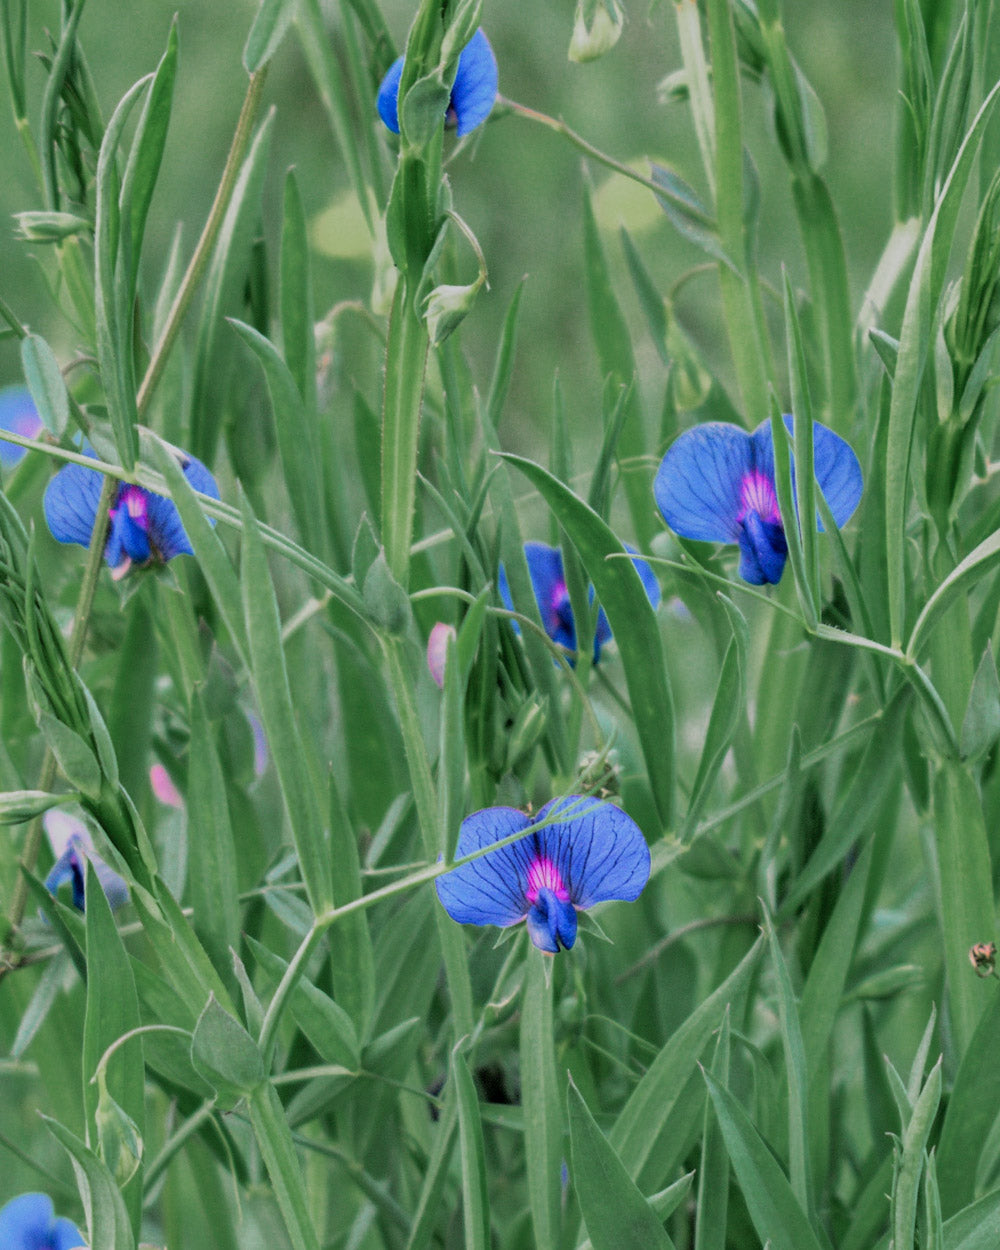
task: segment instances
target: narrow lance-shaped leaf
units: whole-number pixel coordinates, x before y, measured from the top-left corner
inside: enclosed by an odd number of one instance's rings
[[[333,902],[329,854],[314,786],[305,758],[305,748],[294,715],[275,594],[256,519],[244,497],[242,510],[244,543],[242,577],[243,604],[253,677],[265,732],[275,762],[310,903],[317,915]]]
[[[568,1115],[572,1155],[572,1180],[594,1250],[673,1250],[673,1244],[656,1213],[637,1187],[611,1144],[601,1131],[571,1077],[568,1092]]]
[[[542,954],[531,949],[526,964],[520,1040],[522,1100],[529,1199],[536,1245],[555,1246],[559,1245],[561,1188],[560,1170],[563,1151],[561,1110],[555,1061],[551,979]]]
[[[507,454],[504,458],[517,467],[539,490],[578,551],[605,610],[622,658],[633,713],[663,829],[670,829],[673,815],[674,761],[673,756],[674,714],[669,682],[656,617],[638,573],[620,541],[595,512],[541,466],[521,457]]]

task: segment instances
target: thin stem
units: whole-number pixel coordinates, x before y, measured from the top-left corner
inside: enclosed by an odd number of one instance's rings
[[[614,983],[618,985],[631,978],[659,957],[669,947],[693,933],[709,928],[732,925],[758,926],[759,918],[755,913],[710,918],[704,918],[690,922],[671,932],[652,947],[635,963],[616,977]]]
[[[715,224],[711,217],[693,207],[689,200],[675,194],[669,187],[663,186],[596,148],[561,120],[504,97],[499,97],[499,102],[522,117],[545,126],[564,137],[574,146],[595,161],[648,189],[658,197],[676,203],[690,219],[708,228],[714,228]]]
[[[252,135],[261,104],[268,67],[266,63],[261,69],[251,75],[234,136],[212,208],[168,315],[162,336],[155,349],[137,395],[137,409],[141,420],[165,367],[169,353],[179,332],[183,319],[206,268],[223,221]]]

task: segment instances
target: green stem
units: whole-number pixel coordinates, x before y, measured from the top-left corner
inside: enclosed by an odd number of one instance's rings
[[[200,238],[168,314],[163,333],[155,349],[137,395],[137,409],[141,420],[165,367],[169,353],[179,332],[183,319],[207,266],[233,192],[253,131],[261,104],[268,66],[251,75],[233,139],[216,195]]]
[[[674,194],[670,190],[596,148],[561,120],[504,97],[498,97],[498,103],[525,118],[545,126],[564,137],[574,146],[590,158],[653,192],[657,197],[674,202],[682,209],[687,217],[710,229],[716,226],[710,216],[696,211],[688,200]]]
[[[382,538],[388,564],[394,578],[405,588],[408,584],[411,534],[415,500],[420,419],[429,340],[426,324],[413,304],[410,276],[400,274],[394,298],[387,345],[382,437],[381,508]]]

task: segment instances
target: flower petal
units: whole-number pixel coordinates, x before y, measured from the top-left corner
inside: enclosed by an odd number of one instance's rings
[[[494,53],[484,32],[479,27],[461,53],[451,96],[451,106],[455,112],[457,120],[457,133],[460,137],[470,132],[486,120],[492,110],[498,90],[498,67]]]
[[[740,528],[741,488],[744,477],[754,468],[751,438],[745,431],[729,423],[709,422],[685,431],[677,438],[664,455],[654,483],[654,497],[667,523],[677,534],[693,540],[730,543],[738,541]]]
[[[390,67],[383,79],[377,95],[377,110],[382,121],[392,133],[399,134],[398,107],[398,93],[403,68],[404,58],[400,56]]]
[[[457,868],[437,879],[435,884],[439,898],[451,917],[460,923],[510,925],[522,920],[530,909],[526,894],[531,853],[529,846],[537,835],[531,836]],[[528,827],[531,821],[523,812],[507,807],[493,807],[473,813],[462,822],[455,857],[460,858]]]
[[[44,493],[43,506],[46,521],[53,536],[59,542],[89,546],[103,483],[103,474],[78,464],[67,464],[50,481]]]
[[[543,624],[550,638],[570,650],[576,650],[576,633],[571,610],[568,603],[562,554],[559,549],[537,542],[528,542],[523,546],[533,589]]]
[[[5,1250],[72,1250],[85,1244],[76,1226],[63,1217],[55,1221],[52,1199],[45,1193],[27,1193],[14,1198],[0,1210],[0,1245]]]
[[[643,834],[634,821],[615,805],[597,799],[570,796],[547,803],[539,812],[538,819],[564,810],[569,813],[566,820],[546,826],[524,841],[528,844],[537,839],[541,854],[555,864],[569,891],[571,901],[579,908],[586,908],[598,902],[614,899],[630,901],[638,897],[648,880],[650,869],[650,853]]]
[[[858,458],[849,444],[826,426],[813,421],[814,465],[816,478],[838,527],[847,523],[860,501],[863,491],[863,475]],[[774,482],[774,455],[770,422],[763,422],[752,434],[756,468]],[[787,414],[782,418],[790,434],[794,433],[794,419]]]
[[[29,391],[22,386],[9,386],[0,390],[0,428],[27,438],[34,438],[42,428],[42,422]],[[0,465],[12,466],[19,462],[25,454],[26,449],[11,443],[0,441]]]
[[[153,492],[148,492],[148,531],[151,543],[164,561],[168,560],[179,554],[194,554],[174,501]],[[183,468],[184,475],[193,489],[216,499],[220,498],[218,487],[213,476],[201,462],[193,457],[187,456]],[[213,525],[215,519],[209,518]]]

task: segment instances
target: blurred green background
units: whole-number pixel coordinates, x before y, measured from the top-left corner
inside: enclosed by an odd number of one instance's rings
[[[660,408],[664,371],[644,329],[616,232],[625,223],[662,291],[705,257],[676,234],[645,190],[584,161],[566,141],[515,116],[494,118],[473,149],[450,167],[456,206],[479,237],[489,266],[491,290],[482,294],[462,334],[478,386],[487,387],[499,328],[516,285],[526,275],[519,357],[502,433],[511,448],[537,452],[545,444],[555,370],[559,371],[578,449],[599,432],[602,383],[592,349],[583,290],[580,202],[587,176],[597,189],[596,206],[624,308],[633,325],[640,379],[650,414]],[[148,228],[145,260],[148,289],[156,290],[176,222],[183,222],[187,256],[208,211],[236,119],[246,77],[239,58],[257,4],[142,0],[125,16],[117,6],[94,4],[85,9],[80,30],[106,119],[128,86],[157,65],[174,12],[179,22],[181,57],[173,121]],[[571,64],[566,55],[573,19],[573,0],[530,6],[487,4],[483,22],[498,56],[502,94],[563,119],[595,145],[622,161],[643,163],[647,156],[669,164],[702,192],[701,170],[686,104],[661,102],[657,84],[680,64],[673,3],[629,4],[624,36],[609,55],[588,65]],[[841,216],[856,308],[891,225],[890,153],[897,83],[891,5],[852,0],[832,5],[794,0],[783,7],[790,44],[825,107],[829,133],[828,184]],[[296,37],[285,40],[270,70],[267,94],[277,111],[264,233],[273,244],[284,172],[295,164],[316,241],[317,316],[339,300],[369,298],[372,282],[370,244],[348,188],[346,172]],[[5,296],[24,321],[46,335],[63,358],[74,349],[73,333],[46,296],[30,254],[43,248],[17,240],[11,213],[41,206],[7,107],[0,110],[0,143],[7,157],[0,189],[0,252]],[[760,249],[763,274],[777,283],[782,262],[797,276],[805,269],[789,198],[787,172],[775,146],[767,89],[745,80],[746,142],[760,171]],[[686,285],[678,301],[679,316],[719,377],[731,381],[717,305],[717,279],[712,271]],[[59,15],[56,0],[38,0],[30,6],[29,50],[43,49]],[[414,6],[396,2],[384,6],[394,38],[401,48]],[[14,344],[0,343],[0,383],[20,374]],[[32,122],[37,122],[43,76],[40,64],[30,79]],[[325,6],[332,38],[338,39],[339,6]],[[356,378],[360,388],[377,400],[378,377]],[[468,252],[460,260],[470,278],[475,268]]]

